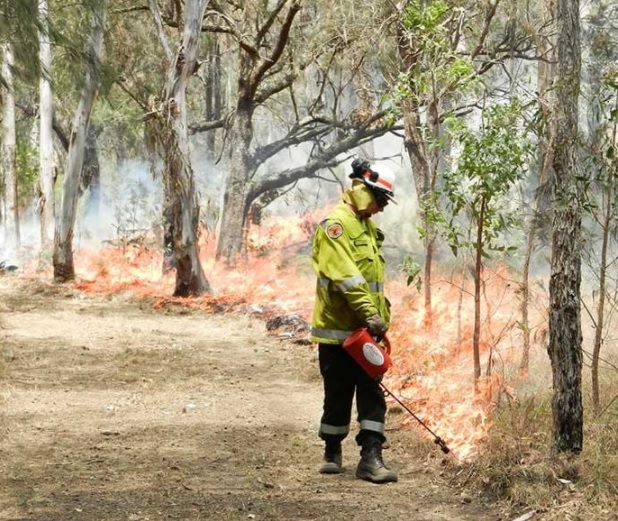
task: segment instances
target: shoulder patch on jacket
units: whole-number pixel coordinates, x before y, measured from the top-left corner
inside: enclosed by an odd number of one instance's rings
[[[336,223],[329,225],[326,230],[327,234],[330,238],[335,239],[339,238],[343,233],[343,228],[340,223]]]

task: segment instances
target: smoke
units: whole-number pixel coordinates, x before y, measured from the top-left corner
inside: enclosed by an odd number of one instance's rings
[[[116,165],[110,161],[102,161],[100,194],[84,194],[80,199],[75,225],[74,248],[99,248],[102,244],[126,241],[152,232],[160,220],[162,195],[161,183],[154,178],[149,164],[136,160],[124,160]]]

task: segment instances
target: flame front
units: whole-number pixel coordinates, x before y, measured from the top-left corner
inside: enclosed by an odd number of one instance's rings
[[[472,353],[473,299],[463,280],[438,280],[433,283],[431,323],[429,327],[421,293],[405,284],[404,276],[394,277],[387,285],[387,294],[392,304],[393,320],[389,334],[394,364],[383,383],[435,433],[441,437],[459,462],[471,458],[490,428],[492,407],[501,396],[510,392],[503,377],[514,363],[520,341],[514,313],[515,291],[505,269],[485,281],[480,349],[484,371],[482,379],[475,385]],[[310,221],[315,222],[315,216],[304,216],[263,225],[250,231],[248,244],[251,250],[248,261],[232,270],[214,261],[214,237],[202,241],[200,252],[207,278],[215,289],[215,295],[183,299],[173,299],[174,273],[162,274],[162,255],[160,249],[140,243],[118,246],[108,245],[97,251],[81,250],[75,253],[76,270],[80,278],[75,284],[81,290],[96,293],[114,293],[130,291],[139,297],[153,297],[157,306],[172,302],[209,311],[214,308],[234,311],[238,305],[257,309],[276,309],[280,314],[295,313],[310,322],[315,284],[310,262]],[[412,416],[406,416],[404,424],[420,427]]]

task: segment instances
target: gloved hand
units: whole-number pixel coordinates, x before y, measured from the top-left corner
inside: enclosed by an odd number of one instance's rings
[[[387,331],[387,327],[384,321],[379,314],[376,314],[366,319],[367,327],[370,334],[376,338],[381,339]]]
[[[362,178],[364,172],[370,169],[370,165],[369,161],[357,158],[353,160],[351,167],[352,166],[353,173],[348,177],[353,178]]]

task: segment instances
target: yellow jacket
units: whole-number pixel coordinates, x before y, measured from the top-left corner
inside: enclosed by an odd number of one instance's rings
[[[317,276],[316,295],[312,323],[311,336],[312,342],[330,344],[341,344],[350,333],[359,328],[366,326],[366,318],[379,313],[388,326],[390,318],[389,304],[384,295],[385,263],[381,251],[384,235],[371,219],[359,219],[342,200],[320,224],[316,230],[313,242],[313,266]]]

